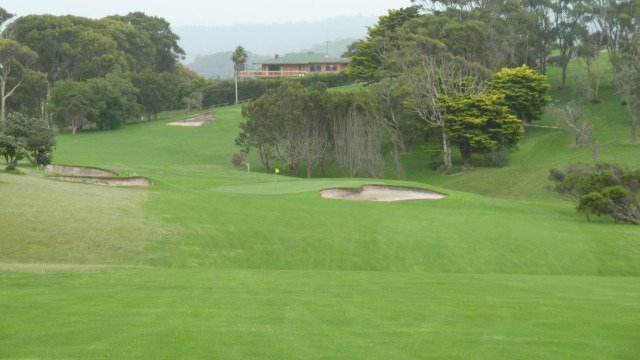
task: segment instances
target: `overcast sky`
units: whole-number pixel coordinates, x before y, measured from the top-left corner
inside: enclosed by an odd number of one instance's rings
[[[110,0],[104,1],[82,0],[1,0],[0,6],[9,12],[21,16],[32,14],[75,15],[96,19],[115,14],[123,15],[135,11],[141,11],[148,15],[162,17],[173,26],[196,25],[222,25],[256,23],[268,23],[312,22],[345,15],[381,16],[386,14],[388,10],[411,6],[411,0],[322,0],[318,1],[302,0],[179,0],[173,1],[151,0]]]

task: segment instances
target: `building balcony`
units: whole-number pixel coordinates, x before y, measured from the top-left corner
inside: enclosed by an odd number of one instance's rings
[[[239,71],[239,78],[270,78],[291,77],[300,77],[304,76],[310,72],[306,71],[279,71],[257,70],[253,70],[249,71]]]

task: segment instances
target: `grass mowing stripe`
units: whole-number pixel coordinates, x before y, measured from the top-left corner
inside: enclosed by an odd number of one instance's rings
[[[346,359],[395,358],[401,359],[430,357],[455,359],[473,357],[479,359],[511,358],[632,359],[640,350],[636,337],[640,322],[639,282],[633,278],[391,273],[377,272],[177,270],[173,269],[143,269],[139,270],[109,270],[98,273],[25,275],[6,273],[0,275],[0,307],[5,311],[0,337],[0,356],[7,358],[76,358],[91,353],[100,357],[138,358],[327,358]]]

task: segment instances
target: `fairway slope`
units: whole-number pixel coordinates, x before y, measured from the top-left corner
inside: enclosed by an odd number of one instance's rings
[[[278,174],[264,171],[256,154],[250,154],[251,173],[230,164],[241,119],[240,106],[216,108],[216,121],[204,126],[182,127],[165,125],[191,115],[177,113],[115,131],[57,135],[55,162],[110,169],[123,177],[145,176],[153,180],[153,187],[133,189],[51,181],[47,174],[25,165],[16,173],[0,172],[0,309],[4,309],[0,331],[0,358],[107,358],[336,359],[636,359],[640,353],[640,227],[616,223],[605,217],[589,221],[568,202],[559,201],[548,189],[547,170],[575,160],[589,160],[589,153],[571,146],[571,140],[555,128],[527,128],[527,134],[505,168],[474,167],[466,173],[441,175],[429,169],[420,144],[402,157],[408,181],[391,179],[341,178],[339,170],[328,163],[326,173],[305,180],[278,161],[269,165],[283,170]],[[436,201],[338,201],[322,198],[320,192],[329,188],[358,188],[365,185],[416,187],[448,195]],[[601,152],[603,160],[628,159],[638,164],[637,147],[623,143],[610,145]],[[606,132],[623,132],[617,118]]]

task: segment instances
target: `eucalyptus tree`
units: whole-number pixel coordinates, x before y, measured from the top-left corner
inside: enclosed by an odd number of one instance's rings
[[[576,54],[580,60],[576,63],[585,71],[576,75],[579,88],[584,89],[584,96],[592,103],[600,103],[599,93],[601,82],[604,72],[600,59],[601,51],[606,40],[606,36],[602,33],[598,31],[590,32],[585,28],[579,39],[579,44],[576,50]]]
[[[246,51],[243,46],[237,46],[231,57],[231,59],[234,65],[235,94],[235,103],[238,104],[238,80],[240,71],[244,70],[246,63],[248,59],[248,55]]]
[[[551,5],[550,0],[525,0],[521,2],[523,7],[526,12],[530,16],[531,22],[527,22],[525,26],[528,26],[527,38],[534,55],[534,62],[524,62],[531,67],[537,68],[542,74],[546,74],[548,57],[551,53],[552,44],[554,43],[553,34],[551,30],[553,26],[552,21],[550,7]],[[523,64],[513,64],[518,66]]]
[[[112,38],[95,26],[96,21],[82,17],[70,16],[36,15],[30,15],[19,18],[10,25],[8,31],[10,31],[15,40],[27,46],[38,54],[36,68],[40,71],[48,74],[49,81],[52,87],[58,80],[73,79],[78,81],[103,76],[114,70],[126,70],[126,62],[116,43]]]
[[[51,93],[51,98],[47,105],[47,111],[53,115],[53,118],[60,129],[71,127],[73,135],[79,132],[88,122],[87,118],[90,112],[94,111],[91,97],[92,95],[89,87],[86,82],[79,82],[71,80],[63,80],[57,82]]]
[[[331,93],[329,101],[329,121],[331,125],[331,141],[333,145],[333,156],[346,177],[353,177],[363,173],[370,177],[377,177],[382,173],[383,165],[383,160],[381,152],[381,138],[383,118],[382,111],[374,97],[367,93]]]
[[[23,85],[31,70],[30,70],[37,58],[37,54],[27,47],[13,40],[0,37],[0,127],[1,129],[6,119],[6,99],[13,95],[17,88]]]
[[[438,129],[441,133],[442,141],[443,170],[448,171],[453,167],[451,148],[451,143],[446,131],[446,121],[444,105],[439,100],[442,96],[456,97],[463,94],[479,94],[482,90],[482,84],[489,76],[489,70],[476,64],[472,64],[459,57],[453,56],[442,42],[419,35],[410,35],[405,38],[395,56],[395,60],[403,70],[405,80],[411,89],[409,98],[406,103],[409,110],[422,121],[424,125]]]
[[[169,23],[162,18],[152,17],[139,12],[121,16],[112,16],[98,20],[74,16],[32,15],[21,17],[11,23],[7,31],[11,33],[15,40],[29,47],[39,54],[37,69],[48,74],[51,87],[59,80],[70,79],[80,81],[95,77],[102,77],[113,71],[131,71],[140,72],[146,70],[157,72],[171,72],[175,70],[179,59],[183,58],[184,52],[177,43],[179,37],[172,32]]]
[[[123,16],[113,16],[115,18],[132,25],[139,31],[146,35],[150,41],[153,51],[153,55],[151,58],[152,70],[156,72],[172,72],[180,59],[184,59],[185,51],[179,46],[178,41],[181,38],[173,32],[169,22],[162,18],[153,16],[149,16],[142,12],[133,12]]]
[[[620,1],[594,0],[590,3],[591,12],[594,16],[594,22],[602,32],[606,35],[607,41],[606,45],[611,63],[615,73],[614,82],[626,106],[630,122],[630,143],[637,143],[637,133],[640,126],[640,0],[624,0]]]
[[[7,10],[1,7],[0,8],[0,29],[2,29],[6,22],[13,18],[14,16],[14,14],[9,13]]]
[[[154,118],[159,112],[171,109],[179,99],[179,77],[174,73],[167,72],[157,73],[150,70],[146,70],[139,73],[130,74],[130,79],[132,83],[138,90],[136,94],[138,103],[148,119]]]
[[[116,44],[118,51],[122,53],[126,66],[125,70],[136,72],[154,69],[154,62],[148,60],[155,57],[156,49],[148,33],[139,29],[131,23],[122,20],[122,18],[117,16],[110,16],[105,18],[97,20],[95,24],[96,29],[102,34],[112,39]]]
[[[370,85],[369,90],[376,99],[382,108],[385,121],[384,126],[395,149],[400,152],[407,152],[413,140],[418,134],[417,129],[410,122],[410,117],[404,105],[409,98],[411,89],[402,77],[386,78]]]
[[[544,72],[551,43],[549,35],[550,24],[548,0],[528,0],[524,1],[490,0],[485,1],[469,0],[421,0],[414,3],[420,3],[426,11],[418,21],[429,37],[442,41],[453,55],[459,56],[470,62],[477,62],[489,69],[496,71],[504,67],[511,67],[526,64],[533,67],[537,66]]]
[[[635,49],[621,56],[620,56],[617,73],[615,77],[615,82],[618,88],[618,92],[623,99],[629,115],[630,129],[630,143],[638,143],[637,135],[640,124],[640,32],[636,36],[638,37],[634,45]]]
[[[384,74],[388,64],[388,56],[395,51],[398,43],[398,36],[401,28],[406,24],[419,17],[420,6],[412,6],[395,10],[389,10],[388,15],[381,16],[376,24],[368,29],[367,37],[351,45],[350,50],[347,54],[351,60],[348,73],[352,79],[363,82],[370,83],[381,80],[380,76]]]
[[[562,89],[566,88],[567,82],[567,69],[570,62],[573,58],[577,47],[579,43],[579,37],[586,30],[585,25],[582,19],[587,14],[584,10],[584,0],[550,0],[550,5],[551,15],[553,22],[552,32],[556,41],[556,45],[559,51],[558,62],[562,70],[561,85]]]
[[[27,71],[23,84],[7,99],[6,105],[7,113],[18,112],[34,117],[45,118],[45,107],[49,92],[49,85],[46,74],[35,70]]]

